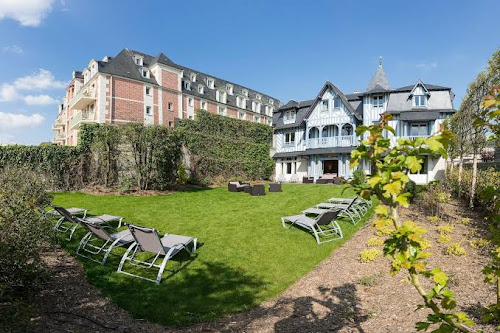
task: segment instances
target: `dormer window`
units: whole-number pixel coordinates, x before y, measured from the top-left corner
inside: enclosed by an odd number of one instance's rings
[[[202,85],[198,85],[198,93],[200,94],[204,94],[204,87]]]
[[[190,82],[186,81],[183,81],[183,85],[185,90],[190,90]]]
[[[243,95],[248,98],[248,90],[244,89],[243,88],[242,93]]]
[[[321,103],[321,111],[323,112],[327,112],[329,108],[329,104],[328,100],[322,100]]]
[[[135,55],[134,57],[134,61],[136,65],[141,66],[143,66],[143,57],[138,55]]]
[[[195,73],[191,73],[190,75],[190,79],[192,82],[196,82],[196,74]]]
[[[256,94],[256,99],[260,101],[261,99],[261,95],[260,94]]]
[[[237,107],[244,109],[246,109],[246,100],[245,98],[241,96],[237,96],[236,101]]]
[[[261,104],[259,102],[255,101],[253,101],[252,104],[252,111],[257,112],[255,113],[260,113],[261,111]]]
[[[380,108],[378,107],[382,108],[384,104],[384,96],[382,95],[375,95],[377,96],[373,96],[373,107]]]
[[[229,84],[226,85],[226,90],[228,94],[233,95],[233,85]]]
[[[414,106],[417,107],[426,107],[427,103],[427,96],[425,95],[415,95],[413,96]]]
[[[226,95],[227,96],[225,91],[221,90],[217,90],[216,93],[216,99],[217,101],[222,103],[226,103],[227,99]]]
[[[214,89],[214,86],[215,82],[213,78],[207,78],[207,85],[210,89]]]
[[[295,111],[291,110],[289,110],[284,113],[284,122],[285,124],[294,123],[296,118],[296,114]]]
[[[271,99],[269,99],[269,103],[270,105],[274,105],[274,101]]]
[[[144,68],[142,70],[142,76],[145,78],[150,78],[150,74],[149,70],[148,70]]]

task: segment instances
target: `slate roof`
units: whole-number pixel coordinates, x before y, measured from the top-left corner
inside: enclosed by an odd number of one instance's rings
[[[376,88],[376,86],[381,86],[379,87],[385,90],[390,90],[390,85],[382,65],[381,60],[380,59],[380,62],[376,72],[372,78],[366,90],[368,92]]]
[[[190,90],[186,89],[182,83],[182,92],[188,94],[196,96],[206,100],[216,102],[216,92],[217,88],[225,88],[228,83],[233,85],[233,95],[227,94],[227,103],[223,104],[237,108],[236,103],[236,95],[242,95],[243,88],[248,91],[247,107],[246,110],[251,112],[252,100],[256,100],[257,93],[262,97],[260,101],[262,105],[260,114],[265,115],[265,104],[270,105],[276,110],[282,104],[279,100],[268,95],[232,82],[225,80],[219,78],[175,63],[163,53],[158,54],[156,57],[137,51],[124,48],[115,58],[108,57],[108,61],[97,61],[98,65],[98,71],[107,74],[128,78],[158,86],[159,85],[154,76],[150,72],[150,78],[146,78],[142,75],[141,68],[149,68],[157,63],[169,66],[183,71],[183,81],[189,82],[191,86]],[[143,59],[143,66],[137,65],[134,60],[134,55],[140,55]],[[215,83],[213,89],[208,88],[206,80],[207,77],[213,78]],[[191,82],[190,77],[191,73],[196,73],[196,82]],[[203,94],[198,93],[198,85],[202,85],[205,89]],[[272,105],[269,100],[273,101]]]
[[[425,88],[429,91],[449,90],[451,90],[451,88],[437,85],[430,84],[426,84],[422,82],[425,86]],[[411,92],[413,89],[415,85],[415,84],[411,85],[410,85],[399,88],[392,90],[392,92]]]
[[[297,127],[301,125],[309,110],[314,101],[314,100],[297,101],[291,100],[285,105],[278,109],[281,112],[273,112],[273,125],[275,130],[282,129]],[[290,124],[284,124],[284,112],[281,111],[289,110],[293,108],[296,112],[296,119],[294,123]]]

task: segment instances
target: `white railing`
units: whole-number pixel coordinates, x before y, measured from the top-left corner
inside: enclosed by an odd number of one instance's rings
[[[328,125],[335,125],[346,124],[351,123],[351,118],[344,116],[340,117],[325,117],[309,119],[307,120],[308,126],[309,127],[321,126]]]
[[[411,139],[422,138],[426,138],[430,136],[428,135],[419,135],[415,136],[405,136]],[[404,135],[403,137],[405,137]]]
[[[317,148],[338,147],[342,147],[355,146],[357,141],[356,137],[351,135],[352,136],[339,136],[333,137],[311,138],[307,139],[306,147],[310,149]]]
[[[73,108],[77,102],[81,100],[83,98],[93,100],[91,99],[95,99],[95,90],[89,87],[85,88],[83,88],[78,91],[71,100],[70,103],[70,104]],[[87,104],[89,103],[84,103]]]

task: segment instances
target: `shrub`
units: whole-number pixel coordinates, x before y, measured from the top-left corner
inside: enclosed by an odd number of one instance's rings
[[[34,172],[24,169],[5,169],[0,174],[0,296],[7,297],[26,297],[39,288],[45,277],[45,267],[40,258],[42,249],[51,238],[52,226],[42,218],[41,210],[49,203],[51,198],[45,190],[45,185]]]
[[[486,150],[482,152],[481,153],[481,160],[484,162],[489,162],[494,161],[495,157],[495,155],[494,151],[490,150]]]
[[[415,182],[411,180],[406,184],[405,191],[409,193],[410,193],[410,202],[413,202],[415,199],[417,195],[417,186]]]
[[[429,222],[434,223],[434,224],[439,222],[440,221],[440,217],[438,216],[431,216],[429,217],[428,218]]]
[[[353,177],[350,183],[354,185],[361,185],[366,183],[366,176],[365,172],[361,169],[358,169],[353,172]]]
[[[376,237],[372,237],[367,241],[367,245],[372,247],[374,246],[378,246],[383,245],[384,241],[382,238]]]
[[[451,237],[448,235],[441,234],[438,239],[437,242],[442,244],[449,243],[451,241]]]
[[[479,238],[477,239],[471,240],[469,243],[472,248],[476,248],[476,249],[488,247],[489,246],[491,242],[488,240],[483,238]]]
[[[375,273],[377,274],[373,274],[365,276],[361,278],[356,282],[364,286],[371,287],[379,284],[381,279],[381,274],[379,273]]]
[[[360,254],[360,261],[364,263],[366,263],[370,262],[374,260],[379,256],[382,254],[381,250],[374,248],[370,249],[363,250]]]
[[[446,250],[446,254],[449,255],[459,256],[466,255],[467,253],[465,249],[458,243],[453,243],[449,245]]]
[[[445,225],[438,226],[437,230],[441,235],[445,235],[453,232],[454,228],[453,226],[449,224],[445,224]]]
[[[431,247],[432,246],[430,242],[431,241],[426,240],[428,239],[423,239],[421,242],[421,246],[422,250],[424,250]]]
[[[447,203],[449,202],[451,198],[451,194],[446,192],[439,192],[436,194],[437,200],[441,203]]]
[[[459,224],[465,225],[468,225],[470,223],[471,219],[469,218],[462,218],[459,222],[458,220]]]

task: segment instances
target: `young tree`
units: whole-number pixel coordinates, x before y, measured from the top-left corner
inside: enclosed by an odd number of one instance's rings
[[[419,322],[416,326],[417,330],[427,330],[431,325],[438,324],[439,328],[434,332],[471,332],[467,325],[473,325],[472,321],[463,312],[455,313],[451,312],[456,306],[455,296],[447,286],[448,276],[438,268],[428,269],[426,260],[431,254],[424,251],[426,240],[422,237],[426,230],[411,221],[402,222],[398,210],[399,206],[410,207],[409,199],[410,194],[406,189],[409,182],[409,172],[417,172],[422,169],[423,155],[428,154],[432,156],[440,154],[445,156],[451,134],[448,130],[427,138],[400,138],[396,146],[390,147],[390,139],[383,138],[383,131],[395,132],[393,128],[387,125],[391,115],[383,115],[379,124],[368,126],[359,126],[355,132],[359,137],[366,132],[369,134],[351,154],[351,168],[356,167],[362,159],[366,159],[372,163],[372,172],[366,184],[352,184],[356,191],[361,196],[368,199],[373,195],[377,196],[381,203],[375,210],[378,219],[373,224],[378,230],[390,234],[384,243],[384,254],[392,259],[391,275],[404,270],[409,274],[407,279],[414,287],[424,302],[419,308],[428,307],[432,312],[425,322]],[[434,284],[431,290],[426,291],[420,281],[421,277],[432,279]]]

